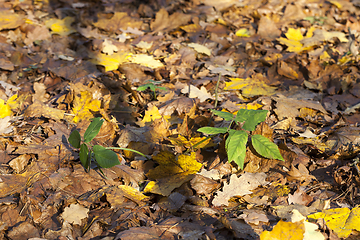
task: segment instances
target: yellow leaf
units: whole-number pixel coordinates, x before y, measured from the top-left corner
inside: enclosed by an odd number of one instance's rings
[[[24,17],[22,16],[9,11],[0,11],[0,30],[7,29],[14,29],[18,27],[24,23]]]
[[[176,138],[169,138],[170,142],[174,145],[179,146],[185,146],[186,148],[190,148],[194,146],[196,144],[207,138],[205,137],[198,137],[192,138],[189,140],[188,140],[183,136],[180,135]],[[206,147],[206,145],[208,145],[211,139],[210,138],[205,141],[197,146],[196,145],[196,149],[200,149]]]
[[[314,214],[308,215],[308,219],[317,219],[322,218],[326,221],[327,226],[335,232],[339,238],[347,238],[353,230],[360,231],[360,207],[356,207],[351,210],[347,208],[343,208],[329,209]]]
[[[140,203],[142,201],[150,199],[148,198],[150,197],[146,196],[140,192],[136,189],[129,186],[123,185],[119,185],[118,187],[122,192],[124,196],[133,201],[137,203]]]
[[[188,24],[190,25],[182,26],[179,28],[183,30],[186,32],[190,33],[194,33],[198,32],[202,29],[200,25],[196,24]]]
[[[46,27],[50,28],[52,30],[52,34],[58,34],[62,36],[66,36],[71,34],[72,33],[77,32],[76,29],[72,28],[71,25],[75,20],[75,18],[73,17],[65,17],[65,18],[61,20],[59,19],[51,19],[46,21],[45,23]]]
[[[287,46],[287,51],[291,52],[295,52],[297,53],[308,50],[312,48],[312,45],[304,47],[304,45],[299,41],[303,41],[306,37],[306,39],[312,37],[313,33],[315,30],[315,28],[310,28],[305,38],[304,37],[301,33],[301,31],[302,30],[298,29],[289,28],[286,34],[284,35],[288,38],[278,38],[277,40],[281,43]]]
[[[305,231],[304,224],[303,222],[294,222],[296,223],[288,222],[284,222],[281,219],[273,229],[272,231],[263,231],[260,236],[260,240],[303,240],[304,235]]]
[[[303,39],[303,36],[300,29],[297,29],[289,28],[287,32],[286,34],[285,32],[285,36],[290,40],[299,41]]]
[[[170,152],[163,151],[152,158],[160,165],[155,168],[149,171],[147,175],[150,179],[158,179],[172,176],[179,173],[193,174],[199,171],[202,165],[202,164],[196,161],[194,152],[191,153],[191,155],[187,155],[183,154],[178,156],[178,158]]]
[[[205,46],[201,45],[202,44],[193,43],[189,43],[188,46],[194,48],[196,52],[204,54],[208,56],[211,56],[211,50]]]
[[[80,121],[80,120],[84,120],[89,119],[94,117],[95,116],[91,113],[100,111],[101,103],[101,101],[96,99],[92,99],[92,95],[90,92],[86,91],[81,91],[80,94],[82,96],[79,96],[75,95],[74,102],[74,107],[72,110],[75,117],[73,118],[73,122],[76,123]]]
[[[95,64],[104,66],[105,67],[105,71],[110,71],[118,69],[119,65],[120,65],[126,61],[129,58],[130,54],[125,52],[118,52],[111,55],[108,55],[99,53],[95,54],[96,53],[90,53],[89,56],[90,57],[92,58],[91,62]]]
[[[160,61],[153,58],[153,56],[151,56],[144,54],[139,54],[131,56],[129,59],[130,62],[139,64],[153,69],[159,68],[164,66]]]
[[[170,152],[162,151],[152,158],[159,164],[155,169],[151,169],[147,174],[148,179],[156,179],[156,181],[149,182],[144,191],[159,194],[166,196],[170,195],[171,191],[180,186],[185,182],[190,180],[194,174],[198,172],[201,168],[202,164],[196,161],[196,154],[193,152],[189,155],[182,154],[177,157]]]
[[[340,9],[342,8],[342,4],[339,2],[334,0],[330,0],[329,2],[336,6],[339,10]]]
[[[238,31],[236,31],[235,35],[239,37],[250,37],[250,35],[249,31],[245,28],[243,28],[239,29]]]
[[[157,107],[156,106],[152,106],[150,109],[145,111],[145,115],[142,121],[145,122],[150,122],[155,120],[158,119],[162,118],[162,116],[159,111]]]
[[[268,85],[262,81],[261,76],[256,76],[252,78],[241,79],[243,78],[230,78],[231,82],[225,82],[226,86],[223,90],[241,90],[244,97],[248,98],[256,96],[264,95],[269,96],[267,95],[272,95],[275,93],[276,87],[273,87]]]
[[[4,103],[6,102],[2,99],[0,99],[0,118],[4,118],[8,116],[11,116],[12,114],[12,112],[10,106],[7,104]]]

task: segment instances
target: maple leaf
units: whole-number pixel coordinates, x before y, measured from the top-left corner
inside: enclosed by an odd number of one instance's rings
[[[248,98],[261,95],[272,95],[275,93],[276,87],[273,87],[268,85],[259,78],[257,77],[253,77],[255,78],[245,78],[247,79],[239,78],[230,78],[231,82],[225,82],[226,86],[223,90],[241,90],[244,97]]]
[[[159,164],[155,169],[151,169],[146,175],[151,179],[156,179],[156,181],[149,182],[144,191],[159,194],[166,196],[170,195],[171,191],[180,186],[185,182],[192,179],[192,175],[198,172],[201,168],[202,164],[196,161],[196,154],[193,152],[189,155],[182,154],[177,157],[173,154],[169,152],[163,151],[152,158]]]
[[[353,230],[360,231],[360,224],[359,226],[360,218],[360,207],[356,207],[351,210],[349,208],[345,208],[327,209],[320,212],[308,215],[308,219],[317,219],[322,218],[326,221],[327,226],[335,232],[339,238],[346,238],[350,235]]]
[[[144,118],[140,121],[137,122],[137,124],[141,127],[145,126],[145,123],[154,121],[154,120],[163,118],[163,117],[160,113],[158,108],[154,105],[152,107],[145,111],[145,113]],[[168,116],[164,116],[165,120],[170,117],[168,117]]]
[[[282,37],[277,39],[279,42],[287,46],[287,51],[291,52],[295,52],[297,53],[308,50],[312,48],[312,46],[304,47],[302,43],[301,42],[304,38],[304,37],[301,32],[301,29],[299,29],[289,28],[286,34],[284,35],[288,38],[282,38]],[[312,28],[307,32],[306,37],[307,38],[308,38],[312,37],[314,29],[316,28]]]
[[[74,102],[74,107],[72,111],[75,116],[73,119],[73,122],[76,123],[82,120],[93,118],[95,116],[91,113],[100,111],[101,104],[101,100],[93,99],[91,93],[87,91],[81,91],[79,96],[75,95]]]
[[[53,31],[50,33],[54,34],[58,34],[62,36],[67,36],[71,34],[72,33],[77,32],[71,25],[75,20],[75,18],[73,17],[65,17],[65,18],[61,20],[59,19],[51,19],[46,21],[45,23],[46,27],[50,28]]]

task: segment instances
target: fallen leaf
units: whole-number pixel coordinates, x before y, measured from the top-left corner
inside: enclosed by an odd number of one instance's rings
[[[74,224],[81,225],[81,220],[87,218],[89,210],[81,205],[79,204],[71,204],[71,205],[65,208],[63,213],[61,215],[63,219],[69,223]]]
[[[140,65],[148,67],[152,69],[160,68],[164,66],[159,60],[154,59],[154,58],[155,57],[144,54],[135,54],[137,55],[132,55],[129,59],[130,62],[140,64]]]
[[[0,30],[9,29],[13,29],[18,27],[24,23],[25,21],[24,17],[18,14],[14,13],[10,11],[9,11],[4,10],[0,11]]]
[[[46,27],[50,28],[53,31],[50,33],[54,34],[58,34],[62,36],[67,36],[75,32],[77,32],[71,25],[75,20],[75,18],[74,17],[70,17],[68,16],[61,20],[59,19],[50,19],[45,22]]]
[[[325,209],[321,212],[315,213],[307,216],[308,219],[316,219],[323,218],[329,228],[335,232],[339,238],[346,238],[350,235],[353,230],[360,231],[360,224],[359,226],[360,218],[360,207],[356,207],[352,209],[346,208]]]
[[[216,194],[217,194],[212,202],[214,206],[228,205],[228,201],[232,197],[238,197],[246,195],[251,194],[253,190],[260,186],[268,184],[268,182],[264,179],[267,177],[265,173],[249,173],[247,172],[238,177],[234,174],[231,175],[229,183],[225,183],[222,191],[217,191]]]
[[[196,52],[204,54],[208,56],[211,56],[211,50],[205,46],[195,43],[189,43],[188,46],[194,48]]]
[[[287,222],[280,220],[273,229],[272,231],[266,231],[262,232],[260,236],[260,240],[303,240],[305,231],[304,223],[300,222],[294,222],[296,223],[288,222]]]

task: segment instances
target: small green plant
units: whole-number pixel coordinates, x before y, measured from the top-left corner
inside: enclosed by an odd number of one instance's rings
[[[154,98],[156,101],[156,90],[168,90],[164,87],[161,87],[156,85],[162,83],[159,81],[149,80],[147,84],[140,85],[136,90],[139,91],[144,91],[149,88],[150,88],[150,89],[153,93]]]
[[[135,150],[126,148],[114,147],[105,147],[98,145],[91,146],[90,141],[96,137],[100,130],[104,120],[98,117],[93,119],[84,134],[83,139],[81,139],[80,133],[76,130],[72,131],[68,139],[69,143],[75,148],[80,149],[79,154],[80,159],[81,163],[86,170],[90,170],[90,163],[94,160],[99,169],[104,168],[109,168],[114,166],[120,164],[117,154],[109,149],[115,149],[132,151],[141,155],[145,157],[145,155]]]
[[[228,161],[230,162],[234,161],[241,169],[243,169],[246,152],[246,148],[249,137],[249,132],[254,131],[257,125],[265,120],[267,115],[268,110],[254,110],[240,109],[236,115],[226,112],[214,110],[211,110],[214,114],[222,118],[226,121],[230,121],[229,126],[227,127],[203,127],[197,130],[200,132],[211,135],[222,134],[228,134],[226,139],[225,146],[228,157]],[[284,161],[276,144],[272,142],[267,138],[261,135],[255,134],[251,136],[251,143],[256,152],[262,156],[267,158],[280,160]],[[230,129],[234,121],[242,129],[240,130]]]

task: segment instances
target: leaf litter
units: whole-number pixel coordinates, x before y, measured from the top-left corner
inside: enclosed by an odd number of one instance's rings
[[[277,2],[231,1],[119,1],[61,2],[51,3],[25,0],[20,2],[4,2],[0,15],[0,170],[1,239],[60,239],[64,237],[71,239],[313,239],[357,239],[360,231],[357,225],[360,181],[359,104],[358,45],[359,41],[358,4],[354,1]],[[72,130],[78,130],[82,137],[93,118],[104,118],[104,124],[91,143],[102,147],[127,147],[144,153],[146,158],[129,151],[115,150],[121,164],[100,171],[95,164],[88,173],[81,165],[78,152],[67,140]],[[243,170],[227,159],[228,142],[222,134],[232,127],[226,116],[236,115],[240,109],[268,110],[266,120],[255,128],[257,122],[239,122],[236,130],[245,129],[241,154],[245,157]],[[266,158],[265,152],[254,150],[266,137],[279,146],[282,161]],[[197,131],[201,128],[211,129],[215,135],[211,138]],[[256,137],[245,145],[248,134]],[[210,109],[217,110],[218,117]]]

